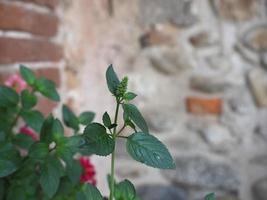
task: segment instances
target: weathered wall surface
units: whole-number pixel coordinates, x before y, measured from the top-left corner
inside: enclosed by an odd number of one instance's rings
[[[123,149],[124,142],[119,140],[117,174],[118,179],[129,178],[141,187],[140,192],[147,199],[201,199],[206,192],[215,191],[221,199],[262,200],[266,198],[266,165],[267,151],[266,126],[267,102],[266,41],[266,0],[223,0],[219,1],[199,0],[178,0],[137,1],[113,0],[113,15],[109,16],[108,0],[80,0],[67,4],[65,16],[69,28],[68,57],[77,77],[79,87],[77,98],[81,110],[85,107],[99,111],[98,121],[105,110],[112,112],[114,103],[105,86],[104,72],[108,63],[113,63],[119,74],[129,73],[130,87],[138,93],[137,103],[144,113],[152,132],[158,135],[169,147],[177,160],[177,171],[163,171],[148,168],[132,161]],[[98,157],[95,162],[103,167],[98,171],[109,171],[109,163]],[[104,185],[100,179],[100,187],[104,190]]]

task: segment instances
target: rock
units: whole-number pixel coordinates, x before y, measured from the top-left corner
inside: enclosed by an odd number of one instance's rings
[[[254,200],[266,200],[267,194],[267,177],[265,177],[255,182],[252,187],[252,192]]]
[[[214,93],[223,92],[225,88],[229,86],[229,84],[225,81],[224,77],[220,76],[216,77],[216,76],[195,75],[190,78],[190,85],[192,89],[198,90],[202,92],[210,93]]]
[[[142,48],[148,47],[151,46],[160,46],[162,45],[173,46],[177,44],[177,38],[179,37],[180,31],[177,26],[171,23],[166,23],[162,24],[157,24],[150,28],[150,29],[140,36],[139,41]]]
[[[215,9],[216,10],[218,16],[220,14],[223,18],[227,19],[234,20],[242,21],[251,19],[257,12],[257,1],[255,0],[226,0],[222,1],[219,1],[222,3],[216,4],[217,1],[210,1]]]
[[[251,90],[252,93],[256,102],[259,107],[267,107],[267,75],[264,70],[256,68],[252,70],[251,70],[248,75],[248,80]]]
[[[204,32],[204,31],[191,36],[189,39],[190,43],[196,48],[200,48],[209,46],[214,44],[214,41],[211,41],[211,40],[210,36],[208,32]]]
[[[261,110],[256,117],[255,117],[258,123],[256,129],[257,133],[259,133],[263,138],[264,139],[267,141],[267,125],[266,121],[267,117],[267,110],[265,109],[263,110]]]
[[[227,148],[228,144],[232,143],[233,142],[233,138],[229,130],[225,127],[219,124],[210,124],[201,131],[201,133],[205,141],[213,147],[216,148]]]
[[[186,191],[180,188],[174,187],[175,186],[156,185],[142,185],[144,186],[139,186],[137,189],[137,194],[144,200],[186,200],[188,199]]]
[[[160,47],[155,47],[147,48],[146,53],[146,54],[150,61],[153,67],[158,71],[164,74],[172,75],[181,73],[187,69],[192,68],[192,65],[191,65],[185,52],[179,51],[178,51],[176,47],[169,47],[164,46]]]
[[[251,163],[255,164],[255,163],[260,165],[267,166],[267,155],[261,155],[259,156],[258,156],[250,160]]]
[[[158,0],[153,0],[155,1],[147,0],[141,0],[143,1],[139,1],[139,7],[141,18],[140,16],[140,21],[145,25],[155,24],[164,22],[171,21],[178,25],[188,26],[194,24],[196,21],[196,17],[192,14],[191,3],[192,5],[192,0],[164,0],[166,1]]]
[[[176,121],[177,116],[173,111],[164,109],[154,109],[152,110],[148,110],[144,112],[144,116],[148,124],[148,125],[152,132],[168,132],[175,128],[176,128],[177,120]]]
[[[193,156],[180,156],[176,157],[176,170],[170,171],[171,170],[162,172],[167,179],[173,183],[178,185],[182,185],[186,187],[193,187],[215,189],[219,189],[229,191],[237,191],[240,183],[239,176],[235,170],[229,165],[225,163],[213,161],[205,157],[198,155]]]
[[[267,25],[266,21],[261,21],[256,23],[254,22],[250,23],[242,28],[241,28],[238,40],[239,40],[237,44],[237,49],[245,59],[258,64],[263,65],[264,68],[266,68],[266,60],[267,54],[266,56],[267,50]]]

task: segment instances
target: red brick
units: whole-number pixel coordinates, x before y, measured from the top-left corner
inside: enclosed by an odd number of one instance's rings
[[[56,35],[58,28],[59,21],[56,15],[47,13],[48,14],[44,14],[40,13],[30,10],[18,5],[12,5],[14,4],[0,2],[0,29],[4,30],[8,30],[21,31],[28,32],[34,34],[50,37]]]
[[[186,102],[187,111],[190,113],[197,114],[213,114],[217,115],[221,114],[222,110],[222,99],[220,98],[211,98],[193,97],[187,97]]]
[[[16,1],[22,1],[36,4],[38,5],[47,7],[51,9],[55,9],[59,2],[59,0],[13,0]]]
[[[39,97],[38,102],[38,103],[35,108],[36,109],[41,112],[47,117],[58,105],[58,103],[44,97]]]
[[[61,47],[53,43],[46,40],[36,39],[22,39],[7,37],[0,37],[0,64],[7,64],[25,62],[49,61],[60,61],[63,57],[63,52]]]
[[[57,87],[60,87],[61,80],[60,76],[60,72],[58,68],[56,67],[49,67],[45,68],[41,68],[34,70],[33,70],[37,77],[43,76],[50,80],[51,80],[55,83]],[[1,72],[0,75],[0,84],[3,84],[4,82],[11,74],[18,73],[18,71],[12,71],[14,72],[9,71],[7,72]]]

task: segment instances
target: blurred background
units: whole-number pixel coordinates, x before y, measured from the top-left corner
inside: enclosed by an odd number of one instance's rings
[[[216,192],[219,200],[267,200],[267,0],[261,0],[72,0],[0,0],[0,81],[3,82],[9,74],[16,72],[20,63],[28,65],[40,76],[46,76],[55,81],[62,96],[62,102],[68,104],[77,113],[90,109],[97,113],[96,121],[100,121],[104,112],[114,113],[114,100],[108,91],[105,80],[105,70],[111,62],[120,76],[129,75],[129,89],[139,95],[135,102],[143,112],[152,133],[158,137],[168,146],[176,161],[177,169],[173,171],[162,171],[144,166],[131,160],[124,148],[124,142],[118,140],[116,174],[118,180],[127,178],[134,182],[144,200],[201,200],[208,192]],[[110,164],[108,158],[92,157],[96,167],[98,186],[107,195],[106,174],[109,170]],[[46,116],[50,111],[61,118],[61,104],[52,103],[42,98],[38,106]]]

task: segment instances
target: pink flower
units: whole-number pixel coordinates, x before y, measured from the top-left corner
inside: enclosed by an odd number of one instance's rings
[[[93,165],[88,157],[80,157],[80,159],[79,160],[81,165],[83,169],[83,172],[81,176],[80,177],[80,182],[83,183],[90,183],[95,186],[96,185],[96,181],[95,176],[96,174],[94,165]]]
[[[25,81],[21,78],[21,76],[17,74],[12,74],[14,75],[9,76],[7,80],[4,83],[6,86],[11,87],[17,91],[19,94],[22,90],[26,89],[27,85]]]
[[[33,137],[31,138],[35,141],[39,140],[39,138],[37,134],[30,128],[25,125],[26,126],[21,127],[19,131],[19,133],[27,135],[31,137]]]

